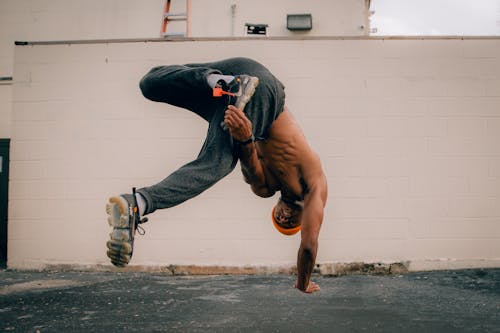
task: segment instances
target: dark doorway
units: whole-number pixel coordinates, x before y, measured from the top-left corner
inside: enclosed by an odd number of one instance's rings
[[[0,268],[6,268],[7,260],[7,230],[8,208],[8,196],[9,174],[9,161],[10,139],[0,139]]]

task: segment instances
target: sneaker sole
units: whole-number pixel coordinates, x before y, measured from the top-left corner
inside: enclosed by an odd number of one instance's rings
[[[106,206],[106,212],[108,215],[108,224],[113,227],[113,231],[110,234],[110,240],[106,243],[108,250],[107,255],[115,266],[122,267],[126,266],[130,261],[132,253],[132,240],[130,239],[129,220],[128,203],[122,196],[118,196],[109,198],[109,202]]]
[[[256,77],[251,77],[249,82],[245,87],[244,91],[243,91],[241,96],[237,99],[236,103],[236,107],[243,110],[246,105],[253,95],[259,83],[259,79]]]

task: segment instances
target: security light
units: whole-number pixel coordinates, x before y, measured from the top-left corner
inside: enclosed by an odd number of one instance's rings
[[[304,31],[311,30],[312,28],[312,15],[310,14],[288,14],[287,17],[287,29],[293,31]]]

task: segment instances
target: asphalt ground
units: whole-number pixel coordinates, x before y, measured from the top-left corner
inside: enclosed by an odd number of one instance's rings
[[[500,269],[481,270],[438,271],[412,273],[401,275],[352,275],[337,277],[314,276],[314,280],[320,285],[322,291],[308,296],[293,288],[295,277],[290,275],[267,275],[173,276],[154,273],[70,272],[35,272],[0,270],[0,332],[240,332],[492,332],[500,332]]]

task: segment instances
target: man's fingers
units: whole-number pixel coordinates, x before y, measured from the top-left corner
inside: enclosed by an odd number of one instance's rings
[[[241,121],[241,117],[240,119],[238,116],[231,112],[226,111],[225,115],[225,119],[231,120],[233,122]]]
[[[234,107],[236,106],[230,105],[229,105],[226,111],[226,113],[232,114],[242,119],[246,118],[245,114],[244,113],[241,109]]]
[[[225,116],[224,117],[224,121],[226,122],[230,122],[233,126],[238,127],[244,126],[247,121],[248,123],[248,120],[244,115],[242,116],[233,110],[226,110]]]
[[[228,105],[228,110],[234,111],[235,112],[239,112],[243,113],[241,109],[238,108],[233,105]]]
[[[224,121],[230,128],[235,129],[241,126],[237,119],[234,119],[234,117],[226,116],[224,119]]]
[[[252,133],[252,126],[251,122],[241,110],[231,105],[229,105],[225,112],[224,117],[224,122],[228,128],[230,133],[233,138],[239,141],[243,141],[247,140]]]

